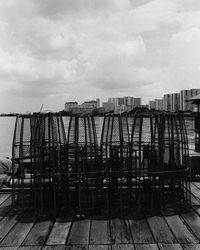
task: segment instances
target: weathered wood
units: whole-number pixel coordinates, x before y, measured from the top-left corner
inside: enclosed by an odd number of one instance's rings
[[[41,246],[21,246],[17,249],[22,250],[39,250],[43,247]]]
[[[132,240],[131,233],[129,225],[128,220],[118,219],[112,219],[110,222],[111,234],[111,238],[112,244],[129,244],[133,243]]]
[[[152,233],[148,224],[146,220],[147,219],[141,219],[137,220],[129,220],[129,222],[131,230],[134,243],[155,243]]]
[[[135,249],[138,250],[158,250],[159,249],[157,245],[158,244],[135,244]]]
[[[11,197],[7,197],[9,198],[5,200],[0,206],[0,220],[6,216],[9,212],[11,209],[12,199]]]
[[[63,220],[57,220],[54,224],[50,234],[47,240],[46,245],[59,245],[57,244],[65,245],[70,229],[72,223],[71,220],[67,219]]]
[[[12,229],[6,236],[0,244],[0,246],[20,246],[21,244],[24,240],[32,227],[34,223],[34,217],[27,218],[25,215],[24,217],[19,220],[18,221]]]
[[[44,243],[49,234],[50,230],[52,226],[52,222],[50,221],[39,221],[34,224],[34,225],[27,236],[22,245],[26,246],[26,245],[30,246],[35,245],[42,246]]]
[[[189,211],[189,212],[182,214],[181,215],[186,222],[189,226],[190,228],[195,234],[198,238],[200,241],[200,217],[192,210]]]
[[[182,250],[182,249],[181,245],[177,243],[178,244],[162,244],[164,243],[160,244],[159,245],[160,250]]]
[[[200,182],[192,182],[193,186],[194,184],[200,191]]]
[[[200,199],[199,199],[195,196],[192,194],[191,195],[191,204],[192,206],[196,206],[200,205]]]
[[[15,225],[17,222],[19,218],[19,216],[17,215],[9,215],[5,217],[0,221],[0,241],[2,241],[2,240],[7,234]]]
[[[88,244],[89,240],[90,226],[90,220],[86,219],[85,220],[75,221],[73,222],[69,237],[67,243],[67,245],[79,244],[81,245]]]
[[[182,248],[185,250],[200,250],[200,244],[182,244]]]
[[[174,236],[170,230],[164,219],[160,216],[154,216],[150,218],[148,218],[148,222],[152,231],[153,234],[156,241],[156,242],[163,243],[177,243],[177,242]]]
[[[2,205],[2,203],[6,201],[10,196],[11,198],[11,194],[0,194],[0,205]]]
[[[62,245],[56,245],[54,246],[45,246],[41,249],[46,250],[71,250],[71,248],[67,248],[66,246]]]
[[[19,248],[17,247],[0,247],[0,250],[17,250]]]
[[[90,239],[90,244],[100,244],[98,245],[105,244],[110,244],[111,242],[110,232],[109,221],[107,220],[92,220],[91,228]]]
[[[89,250],[111,250],[111,246],[109,245],[90,245],[89,248]],[[112,246],[112,250],[114,249]]]
[[[184,244],[191,243],[198,243],[198,242],[194,235],[189,231],[187,227],[184,223],[182,219],[177,215],[172,215],[174,216],[166,216],[165,218],[171,229],[178,240],[179,242]]]
[[[199,199],[200,199],[200,191],[198,187],[192,183],[191,184],[191,193]]]
[[[112,250],[134,250],[135,249],[133,244],[123,244],[119,245],[112,245]]]

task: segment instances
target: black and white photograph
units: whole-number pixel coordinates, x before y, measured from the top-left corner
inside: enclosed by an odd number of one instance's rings
[[[0,0],[0,206],[0,250],[118,250],[200,250],[200,0]]]

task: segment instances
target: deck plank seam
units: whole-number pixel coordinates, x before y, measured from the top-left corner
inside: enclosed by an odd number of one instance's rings
[[[180,244],[179,240],[178,239],[170,226],[165,217],[163,214],[163,212],[161,212],[162,217],[167,225],[172,234],[177,242],[176,243],[172,243],[174,244],[179,243]]]
[[[49,231],[46,236],[46,238],[43,243],[42,247],[43,249],[43,246],[46,246],[46,243],[49,237],[54,225],[56,221],[56,219],[55,217],[52,221],[52,225],[50,226]]]
[[[185,224],[187,228],[198,241],[198,243],[200,243],[200,239],[199,238],[196,234],[192,229],[190,226],[181,214],[179,216],[182,220],[184,224]]]
[[[129,229],[132,241],[132,243],[134,247],[134,249],[136,249],[134,240],[132,232],[130,222],[128,218],[127,220],[129,227]]]

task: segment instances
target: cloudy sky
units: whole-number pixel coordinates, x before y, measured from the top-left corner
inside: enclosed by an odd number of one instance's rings
[[[176,92],[181,89],[200,88],[200,0],[194,0],[65,0],[0,0],[0,112],[15,112],[38,111],[43,103],[45,110],[60,110],[64,108],[65,101],[76,101],[80,102],[100,97],[103,102],[109,97],[120,96],[129,96],[142,97],[143,103],[147,103],[149,99],[161,98],[164,93]]]

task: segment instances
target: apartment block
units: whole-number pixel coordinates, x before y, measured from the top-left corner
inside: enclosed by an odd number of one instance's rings
[[[109,102],[103,102],[102,105],[103,109],[104,107],[105,112],[108,112],[116,110],[115,109],[115,103]]]
[[[180,93],[180,110],[184,111],[191,110],[189,111],[194,111],[195,107],[193,106],[191,102],[186,102],[186,100],[190,99],[190,98],[199,94],[200,94],[200,89],[192,89],[188,90],[181,90]]]
[[[171,97],[170,96],[172,95],[168,94],[165,94],[163,98],[163,107],[165,111],[171,111]]]
[[[180,93],[173,93],[171,94],[170,95],[170,106],[171,110],[170,111],[172,112],[176,112],[180,110]]]
[[[155,109],[158,110],[163,110],[163,99],[155,99]]]
[[[69,111],[73,110],[71,109],[78,108],[78,103],[76,102],[66,102],[65,105],[65,111],[71,112]]]
[[[154,101],[152,100],[150,101],[149,102],[149,109],[156,109],[156,103],[154,99]]]

